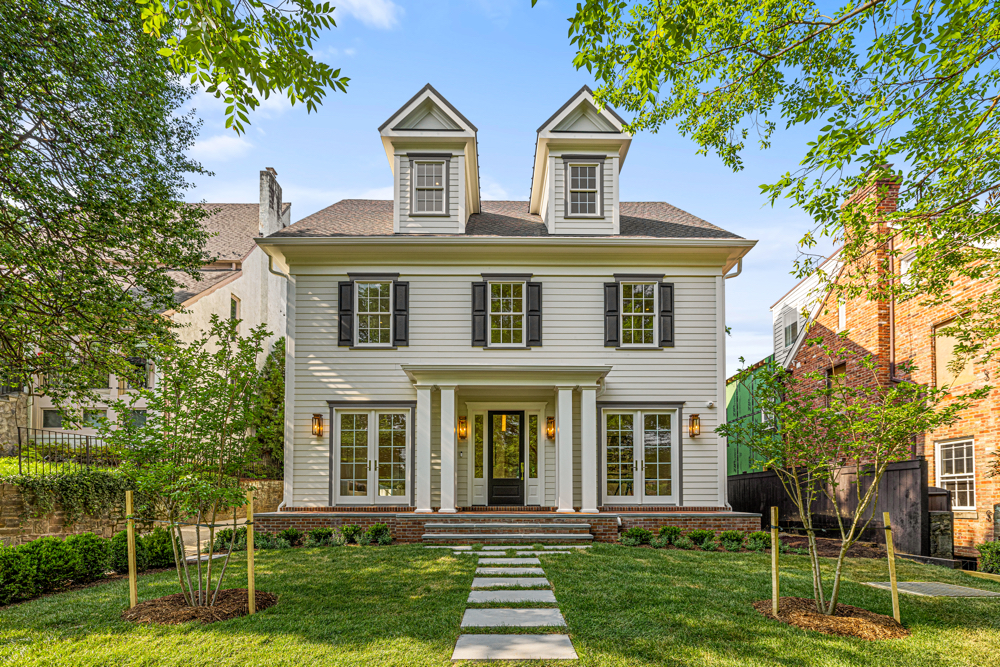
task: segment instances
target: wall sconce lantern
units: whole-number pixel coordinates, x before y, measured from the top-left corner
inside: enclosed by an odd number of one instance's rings
[[[320,438],[323,434],[324,428],[324,420],[322,414],[313,414],[312,419],[312,435]]]
[[[463,440],[467,439],[468,435],[468,431],[467,418],[464,416],[458,416],[458,426],[457,431],[459,439]]]
[[[699,436],[701,431],[700,416],[697,414],[691,414],[689,418],[689,436],[693,438]]]
[[[546,434],[548,439],[555,439],[556,430],[555,427],[555,418],[550,416],[551,417],[547,417],[546,426]]]

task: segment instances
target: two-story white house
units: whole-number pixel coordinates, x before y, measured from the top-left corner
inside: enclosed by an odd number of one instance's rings
[[[632,140],[614,110],[597,108],[585,86],[538,128],[529,201],[481,201],[477,127],[428,84],[378,128],[395,184],[392,201],[343,200],[257,242],[288,279],[285,488],[282,511],[258,517],[262,529],[387,522],[399,540],[538,539],[545,534],[612,540],[621,525],[757,528],[757,516],[729,512],[726,499],[726,446],[713,430],[725,414],[725,277],[755,244],[664,202],[620,202],[619,180]]]

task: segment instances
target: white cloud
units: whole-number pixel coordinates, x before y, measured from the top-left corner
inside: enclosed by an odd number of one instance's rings
[[[336,7],[347,14],[356,18],[368,27],[380,29],[392,29],[397,25],[404,11],[401,7],[389,0],[341,0]]]
[[[489,176],[482,176],[480,186],[480,192],[482,200],[505,200],[509,199],[509,194],[499,183]]]
[[[211,163],[242,157],[254,146],[250,142],[234,133],[217,135],[203,139],[197,141],[189,152],[190,157],[205,163],[207,167],[211,169]]]

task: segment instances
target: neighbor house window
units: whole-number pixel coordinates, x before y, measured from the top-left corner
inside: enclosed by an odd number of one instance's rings
[[[656,283],[621,283],[621,346],[650,346],[655,345],[656,288]]]
[[[910,274],[910,269],[915,257],[915,253],[911,252],[901,258],[899,267],[900,273],[900,280],[903,285],[908,285],[912,283],[912,277]]]
[[[414,211],[420,213],[444,213],[445,193],[444,181],[445,173],[445,167],[444,162],[414,162],[415,180],[414,194],[415,202]]]
[[[229,318],[231,321],[235,321],[241,319],[240,299],[234,295],[231,295],[230,302],[230,311]]]
[[[497,282],[489,283],[490,289],[489,312],[490,346],[524,346],[524,282]]]
[[[596,215],[598,211],[598,177],[599,169],[598,165],[569,165],[570,177],[570,185],[569,189],[570,203],[569,211],[570,215]]]
[[[357,346],[366,346],[391,345],[391,297],[392,281],[364,282],[358,281],[356,287]]]
[[[794,310],[789,309],[782,311],[783,338],[784,347],[788,348],[794,343],[798,335],[798,317]]]
[[[827,389],[835,391],[846,387],[846,362],[835,366],[827,370],[826,377],[826,381]],[[831,397],[827,397],[827,406],[829,406]]]
[[[123,378],[119,378],[119,390],[126,389],[136,389],[147,388],[149,385],[148,381],[150,369],[147,360],[136,358],[132,358],[128,361],[133,367],[133,371]]]
[[[133,426],[137,428],[141,428],[145,426],[146,422],[147,412],[146,410],[131,410],[131,417]]]
[[[83,428],[99,428],[102,419],[106,419],[107,415],[107,410],[84,410]]]
[[[938,486],[946,489],[951,493],[953,509],[971,510],[976,508],[975,495],[974,444],[971,439],[958,442],[939,443],[937,467]]]
[[[973,364],[968,359],[960,370],[955,369],[956,357],[955,349],[957,341],[953,336],[941,335],[935,332],[934,341],[936,386],[941,387],[945,386],[954,387],[967,384],[974,380]],[[952,321],[940,326],[945,327],[951,326],[955,323]]]
[[[48,409],[42,411],[42,422],[43,428],[62,428],[62,416],[59,410]]]

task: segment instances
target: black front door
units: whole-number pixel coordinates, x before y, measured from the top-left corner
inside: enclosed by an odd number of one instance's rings
[[[488,412],[489,449],[488,505],[524,505],[524,412],[494,412]]]

